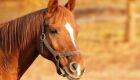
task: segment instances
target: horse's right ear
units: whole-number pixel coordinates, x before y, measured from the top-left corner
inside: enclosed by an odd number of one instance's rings
[[[73,10],[75,7],[76,0],[68,0],[68,3],[64,6],[71,11],[73,11]]]
[[[58,0],[49,0],[48,5],[48,13],[51,13],[55,11],[56,9],[57,11],[58,5]]]

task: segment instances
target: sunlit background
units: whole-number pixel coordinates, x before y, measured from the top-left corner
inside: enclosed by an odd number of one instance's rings
[[[77,0],[75,11],[74,10],[75,17],[81,29],[80,32],[78,39],[78,44],[84,57],[86,61],[86,71],[84,75],[81,80],[140,80],[140,14],[140,0]],[[37,10],[48,7],[47,6],[48,0],[0,0],[0,23],[2,23],[16,18]],[[56,72],[54,64],[51,62],[39,56],[23,76],[21,80],[67,80],[67,79],[59,76]],[[66,0],[61,0],[60,4],[65,4]]]

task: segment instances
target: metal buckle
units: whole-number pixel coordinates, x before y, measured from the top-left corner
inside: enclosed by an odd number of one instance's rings
[[[43,42],[44,39],[46,39],[46,37],[45,33],[42,33],[40,37],[40,38]]]

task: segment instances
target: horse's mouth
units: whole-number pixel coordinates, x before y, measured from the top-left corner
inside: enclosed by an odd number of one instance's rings
[[[68,80],[79,80],[83,74],[85,70],[82,70],[80,75],[77,75],[77,72],[73,73],[66,67],[64,68],[63,69],[64,73],[65,71],[64,75],[66,76],[63,76],[68,78]]]

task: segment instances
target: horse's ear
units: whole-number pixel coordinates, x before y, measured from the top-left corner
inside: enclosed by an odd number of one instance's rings
[[[76,0],[68,0],[68,3],[64,6],[71,11],[73,11],[73,10],[75,6]]]
[[[51,13],[55,11],[58,7],[58,0],[49,0],[48,5],[48,13]]]

